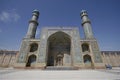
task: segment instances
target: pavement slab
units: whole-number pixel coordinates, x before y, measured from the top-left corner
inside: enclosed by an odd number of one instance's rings
[[[33,70],[13,70],[15,69],[11,70],[13,69],[9,70],[10,69],[6,70],[0,70],[0,80],[120,80],[120,74],[112,73],[112,69],[111,72],[109,72],[105,70],[69,70],[57,71],[59,70],[54,71],[40,70],[39,69]],[[117,69],[116,71],[118,71]],[[115,73],[115,70],[114,71]]]

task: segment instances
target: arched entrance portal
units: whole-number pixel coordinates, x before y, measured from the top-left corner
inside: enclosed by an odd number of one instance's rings
[[[31,67],[31,64],[34,64],[36,61],[36,55],[32,55],[28,57],[28,61],[27,62],[26,67]]]
[[[84,58],[84,63],[86,68],[93,68],[93,64],[91,58],[91,56],[87,54],[88,55],[84,55],[83,60]]]
[[[47,66],[66,66],[67,64],[67,66],[71,65],[71,53],[70,55],[71,43],[70,36],[63,32],[57,32],[53,34],[48,38],[48,47],[47,62]]]

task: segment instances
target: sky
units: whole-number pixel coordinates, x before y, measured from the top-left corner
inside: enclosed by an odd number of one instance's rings
[[[84,34],[83,29],[81,25],[81,21],[80,14],[81,10],[87,10],[89,17],[91,21],[93,32],[95,37],[98,41],[99,46],[101,51],[120,51],[120,7],[120,0],[0,0],[0,49],[15,50],[19,50],[20,48],[21,42],[22,40],[25,36],[27,32],[28,26],[28,21],[31,19],[32,15],[32,11],[35,9],[39,10],[40,14],[38,22],[39,22],[39,26],[37,28],[37,32],[36,37],[39,38],[40,38],[40,34],[41,30],[44,26],[77,26],[79,29],[81,38],[84,38]]]

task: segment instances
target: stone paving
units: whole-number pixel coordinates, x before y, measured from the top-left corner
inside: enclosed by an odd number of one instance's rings
[[[57,71],[59,70],[53,71],[41,70],[37,69],[25,70],[9,69],[0,69],[0,80],[120,80],[120,69],[104,70],[64,70],[62,71],[63,70]]]

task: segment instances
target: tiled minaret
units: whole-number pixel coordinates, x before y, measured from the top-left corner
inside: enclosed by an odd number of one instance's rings
[[[82,20],[82,24],[84,31],[86,40],[87,39],[93,39],[94,38],[92,30],[90,18],[89,20],[87,12],[86,10],[82,10],[80,15]]]
[[[33,13],[31,20],[29,22],[29,26],[28,31],[26,35],[26,38],[35,38],[36,31],[38,24],[39,12],[38,10],[34,10]]]

